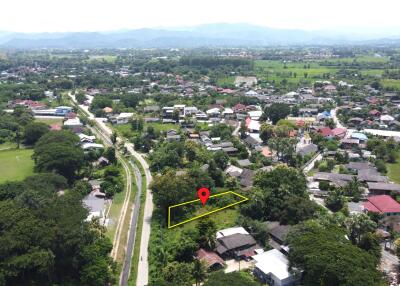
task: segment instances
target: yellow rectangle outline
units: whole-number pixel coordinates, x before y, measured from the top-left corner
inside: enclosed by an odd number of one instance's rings
[[[225,195],[229,194],[233,194],[241,198],[242,198],[242,200],[238,202],[233,203],[221,208],[206,213],[189,219],[179,223],[171,226],[170,217],[170,212],[172,208],[188,204],[195,202],[200,201],[200,199],[198,199],[174,205],[168,207],[168,227],[169,229],[200,218],[219,211],[244,202],[249,200],[248,198],[235,192],[231,191],[227,191],[227,192],[220,193],[218,194],[212,195],[208,198],[211,198]]]

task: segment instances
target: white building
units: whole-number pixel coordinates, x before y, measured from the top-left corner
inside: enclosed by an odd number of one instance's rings
[[[114,124],[124,124],[128,123],[131,118],[133,117],[133,113],[120,113],[118,116],[110,117],[110,121]]]
[[[218,239],[225,236],[229,236],[235,234],[250,234],[242,227],[231,227],[233,228],[229,228],[217,231],[216,238]]]
[[[261,281],[269,285],[280,286],[285,286],[296,285],[297,279],[290,273],[288,268],[289,262],[287,258],[284,254],[277,250],[273,249],[256,255],[252,257],[255,261],[254,275],[258,277]]]
[[[104,149],[104,146],[102,144],[92,143],[85,143],[80,147],[86,151],[98,149]]]
[[[81,123],[79,118],[77,117],[75,118],[66,120],[64,123],[64,126],[69,127],[82,126],[83,124]]]

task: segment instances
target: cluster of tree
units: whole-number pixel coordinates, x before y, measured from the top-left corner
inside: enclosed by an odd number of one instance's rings
[[[274,103],[267,107],[266,107],[262,116],[262,119],[267,120],[265,119],[269,119],[275,126],[279,120],[284,119],[291,113],[291,110],[289,105],[282,103]]]
[[[149,159],[151,160],[150,167],[151,170],[160,172],[168,168],[179,168],[191,166],[195,165],[195,163],[202,164],[208,163],[211,158],[210,153],[201,145],[191,141],[180,141],[178,142],[165,142],[156,147],[154,151],[150,154]]]
[[[2,114],[0,111],[0,144],[6,142],[15,142],[19,148],[19,144],[23,142],[28,145],[32,145],[43,135],[48,131],[48,127],[44,123],[34,122],[34,118],[30,112],[26,108],[22,107],[16,107],[13,113],[11,114],[3,112]]]
[[[303,174],[296,169],[280,165],[270,172],[262,171],[257,173],[254,180],[254,186],[249,196],[249,202],[241,206],[241,213],[245,216],[261,221],[272,220],[277,220],[284,224],[296,224],[304,220],[314,217],[319,208],[317,204],[309,199],[306,191],[307,189],[306,180]]]
[[[84,164],[84,154],[82,148],[79,147],[80,141],[78,136],[66,130],[47,133],[40,138],[35,145],[34,150],[33,158],[35,162],[35,169],[39,172],[55,172],[67,178],[71,182]]]
[[[260,127],[260,137],[266,145],[267,143],[271,149],[276,151],[278,159],[284,162],[293,164],[294,163],[297,140],[295,137],[289,136],[294,129],[286,124],[283,124],[278,126],[274,126],[267,123],[263,123]]]
[[[214,221],[208,218],[203,218],[199,220],[194,229],[189,229],[184,231],[177,237],[170,238],[169,236],[163,237],[158,236],[151,242],[155,246],[150,248],[151,271],[151,276],[154,281],[152,285],[165,285],[161,283],[168,283],[166,285],[187,285],[192,285],[194,281],[197,285],[207,277],[207,269],[203,262],[195,259],[196,252],[200,247],[205,249],[212,250],[215,246],[215,234],[217,230]]]
[[[322,285],[382,285],[383,280],[382,275],[376,268],[379,261],[380,248],[378,238],[371,234],[375,226],[373,222],[369,220],[367,215],[360,217],[352,217],[346,220],[344,227],[330,221],[308,221],[293,228],[289,234],[288,239],[290,247],[289,257],[290,267],[294,273],[304,271],[301,275],[303,285],[315,285],[316,280]],[[345,237],[349,235],[350,241]]]
[[[347,209],[345,209],[347,198],[355,202],[360,201],[364,192],[364,188],[363,184],[359,181],[355,175],[352,180],[348,182],[345,186],[341,187],[336,187],[331,185],[327,182],[320,182],[318,187],[322,190],[329,191],[327,198],[325,200],[325,204],[330,210],[334,212],[341,211],[347,212]]]
[[[334,138],[329,138],[331,139],[326,138],[321,134],[317,132],[312,132],[311,135],[312,142],[317,145],[319,150],[337,151],[339,147],[340,141]]]
[[[383,173],[387,173],[386,164],[384,163],[395,163],[397,159],[397,153],[399,149],[399,144],[391,138],[385,141],[378,138],[370,138],[367,142],[367,150],[371,151],[376,157],[376,159],[374,162],[379,172]]]
[[[46,90],[44,86],[40,84],[24,83],[19,82],[15,82],[9,81],[11,82],[1,84],[0,89],[0,103],[6,102],[9,100],[22,99],[39,100],[44,98],[44,91]]]
[[[104,235],[104,229],[95,222],[90,223],[85,221],[88,213],[81,203],[83,191],[77,186],[61,195],[57,191],[67,189],[67,181],[64,177],[54,174],[39,174],[20,182],[12,182],[0,185],[0,210],[2,214],[0,220],[1,235],[0,252],[2,253],[0,261],[0,285],[103,285],[114,282],[115,265],[109,256],[112,246],[111,241]]]
[[[153,191],[155,204],[160,207],[160,210],[165,211],[169,208],[168,207],[177,203],[177,198],[182,202],[189,201],[196,197],[196,193],[199,188],[204,187],[211,189],[216,186],[220,187],[224,185],[224,177],[222,172],[213,161],[210,161],[207,172],[196,167],[190,168],[183,174],[177,175],[175,170],[169,170],[164,174],[155,178],[152,184],[152,189]],[[174,217],[186,216],[190,214],[194,209],[189,206],[186,207],[176,208],[173,213]]]
[[[104,170],[103,180],[104,180],[101,185],[101,188],[105,193],[107,197],[112,197],[117,193],[121,192],[123,189],[123,180],[120,173],[120,168],[116,166],[112,165],[107,167]]]

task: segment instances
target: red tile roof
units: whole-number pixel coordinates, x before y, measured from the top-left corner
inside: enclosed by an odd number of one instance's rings
[[[231,94],[235,93],[235,90],[229,89],[223,89],[222,88],[221,93]]]
[[[244,111],[246,110],[246,106],[240,103],[238,103],[232,108],[235,112],[240,111]]]
[[[323,128],[319,128],[318,131],[320,133],[325,137],[331,136],[333,135],[332,130],[328,127],[321,127]]]
[[[380,115],[381,113],[379,110],[375,109],[372,110],[368,113],[375,116],[376,115]]]
[[[345,128],[334,128],[332,131],[332,133],[333,135],[341,138],[345,136],[347,131],[347,129]]]
[[[245,120],[245,125],[247,129],[250,124],[251,122],[252,121],[250,117],[247,117]]]
[[[364,203],[364,207],[367,211],[383,213],[387,213],[398,212],[400,213],[400,204],[396,202],[393,198],[388,195],[378,195],[376,196],[372,196],[368,197],[368,201]]]
[[[50,130],[53,131],[58,131],[62,130],[61,126],[58,124],[54,124],[50,125]]]

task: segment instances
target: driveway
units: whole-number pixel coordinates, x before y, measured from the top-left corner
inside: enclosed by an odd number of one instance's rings
[[[254,266],[254,261],[244,261],[246,260],[237,261],[233,259],[225,261],[226,264],[225,273],[228,273],[246,269],[253,268]]]

